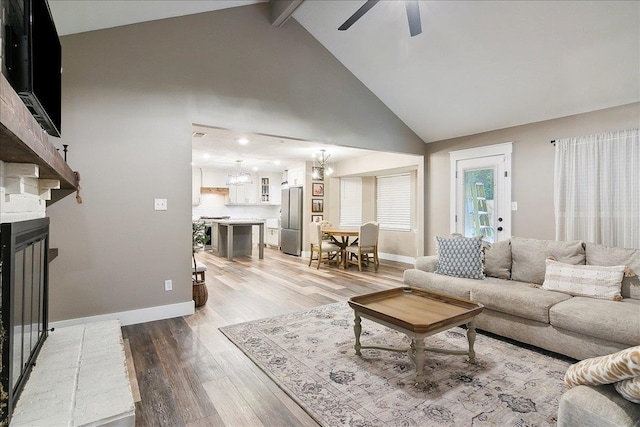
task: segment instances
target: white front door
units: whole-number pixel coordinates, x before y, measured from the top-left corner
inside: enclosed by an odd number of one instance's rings
[[[510,192],[511,168],[511,143],[495,145],[473,149],[451,152],[452,180],[451,231],[469,237],[480,236],[489,242],[494,242],[508,239],[511,235],[510,229],[511,217],[511,196]]]

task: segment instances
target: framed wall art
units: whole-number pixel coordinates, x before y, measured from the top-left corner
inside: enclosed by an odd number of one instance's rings
[[[312,215],[312,222],[322,222],[323,220],[323,215]]]
[[[320,213],[323,212],[323,199],[312,199],[312,212],[316,213],[316,212]]]
[[[323,181],[324,179],[324,168],[320,167],[312,167],[312,178],[315,180]]]
[[[315,196],[324,196],[324,184],[322,183],[312,183],[312,195]]]

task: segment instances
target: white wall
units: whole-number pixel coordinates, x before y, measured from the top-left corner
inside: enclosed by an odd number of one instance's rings
[[[331,180],[332,188],[339,189],[339,176],[363,176],[363,198],[362,202],[363,212],[363,222],[376,221],[375,210],[375,200],[376,196],[375,177],[401,172],[411,171],[415,174],[414,183],[415,192],[412,204],[415,208],[412,217],[412,230],[407,232],[387,230],[380,230],[379,241],[379,250],[381,258],[407,262],[411,262],[416,257],[424,254],[424,235],[425,231],[424,222],[425,214],[424,181],[424,156],[407,155],[394,153],[377,153],[373,152],[360,158],[338,163],[334,166],[336,170]],[[330,196],[328,207],[329,211],[328,218],[335,224],[339,224],[339,190]]]
[[[51,244],[61,250],[51,269],[50,317],[52,321],[191,302],[190,237],[192,212],[191,195],[191,129],[192,123],[320,141],[328,141],[354,147],[421,154],[426,150],[422,141],[293,19],[280,29],[270,26],[268,4],[260,4],[139,24],[63,37],[63,142],[74,150],[73,168],[81,172],[84,204],[76,205],[72,197],[61,200],[48,209],[52,224]],[[168,198],[168,211],[153,211],[153,198]],[[164,292],[164,279],[173,279],[174,291]]]
[[[632,128],[638,126],[640,114],[640,102],[628,105],[489,132],[426,144],[429,151],[428,177],[427,222],[427,242],[429,246],[428,253],[435,253],[434,237],[448,235],[450,231],[450,197],[450,151],[513,141],[512,166],[512,201],[518,201],[518,210],[512,213],[512,235],[523,237],[555,240],[554,191],[554,164],[555,152],[551,140]]]

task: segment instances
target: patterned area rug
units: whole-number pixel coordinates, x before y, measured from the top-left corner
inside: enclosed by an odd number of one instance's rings
[[[296,313],[219,328],[222,332],[320,424],[326,426],[516,426],[520,427],[555,425],[559,398],[565,390],[563,376],[570,363],[478,333],[475,344],[476,365],[469,364],[466,357],[427,353],[425,368],[427,383],[423,391],[414,386],[415,370],[407,354],[363,348],[361,357],[356,356],[354,351],[353,312],[346,303],[336,303]],[[361,345],[382,345],[400,348],[408,347],[410,341],[402,334],[363,318]],[[427,338],[426,346],[467,350],[466,330],[455,328]]]

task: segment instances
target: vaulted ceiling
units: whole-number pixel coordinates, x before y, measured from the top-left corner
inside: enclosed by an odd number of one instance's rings
[[[429,142],[612,107],[640,101],[640,1],[419,1],[423,33],[410,37],[405,8],[402,1],[380,1],[347,31],[337,31],[338,27],[363,4],[364,0],[305,0],[291,16],[302,25],[425,142]],[[259,1],[173,1],[49,0],[59,33],[63,35],[144,21],[250,4]]]

